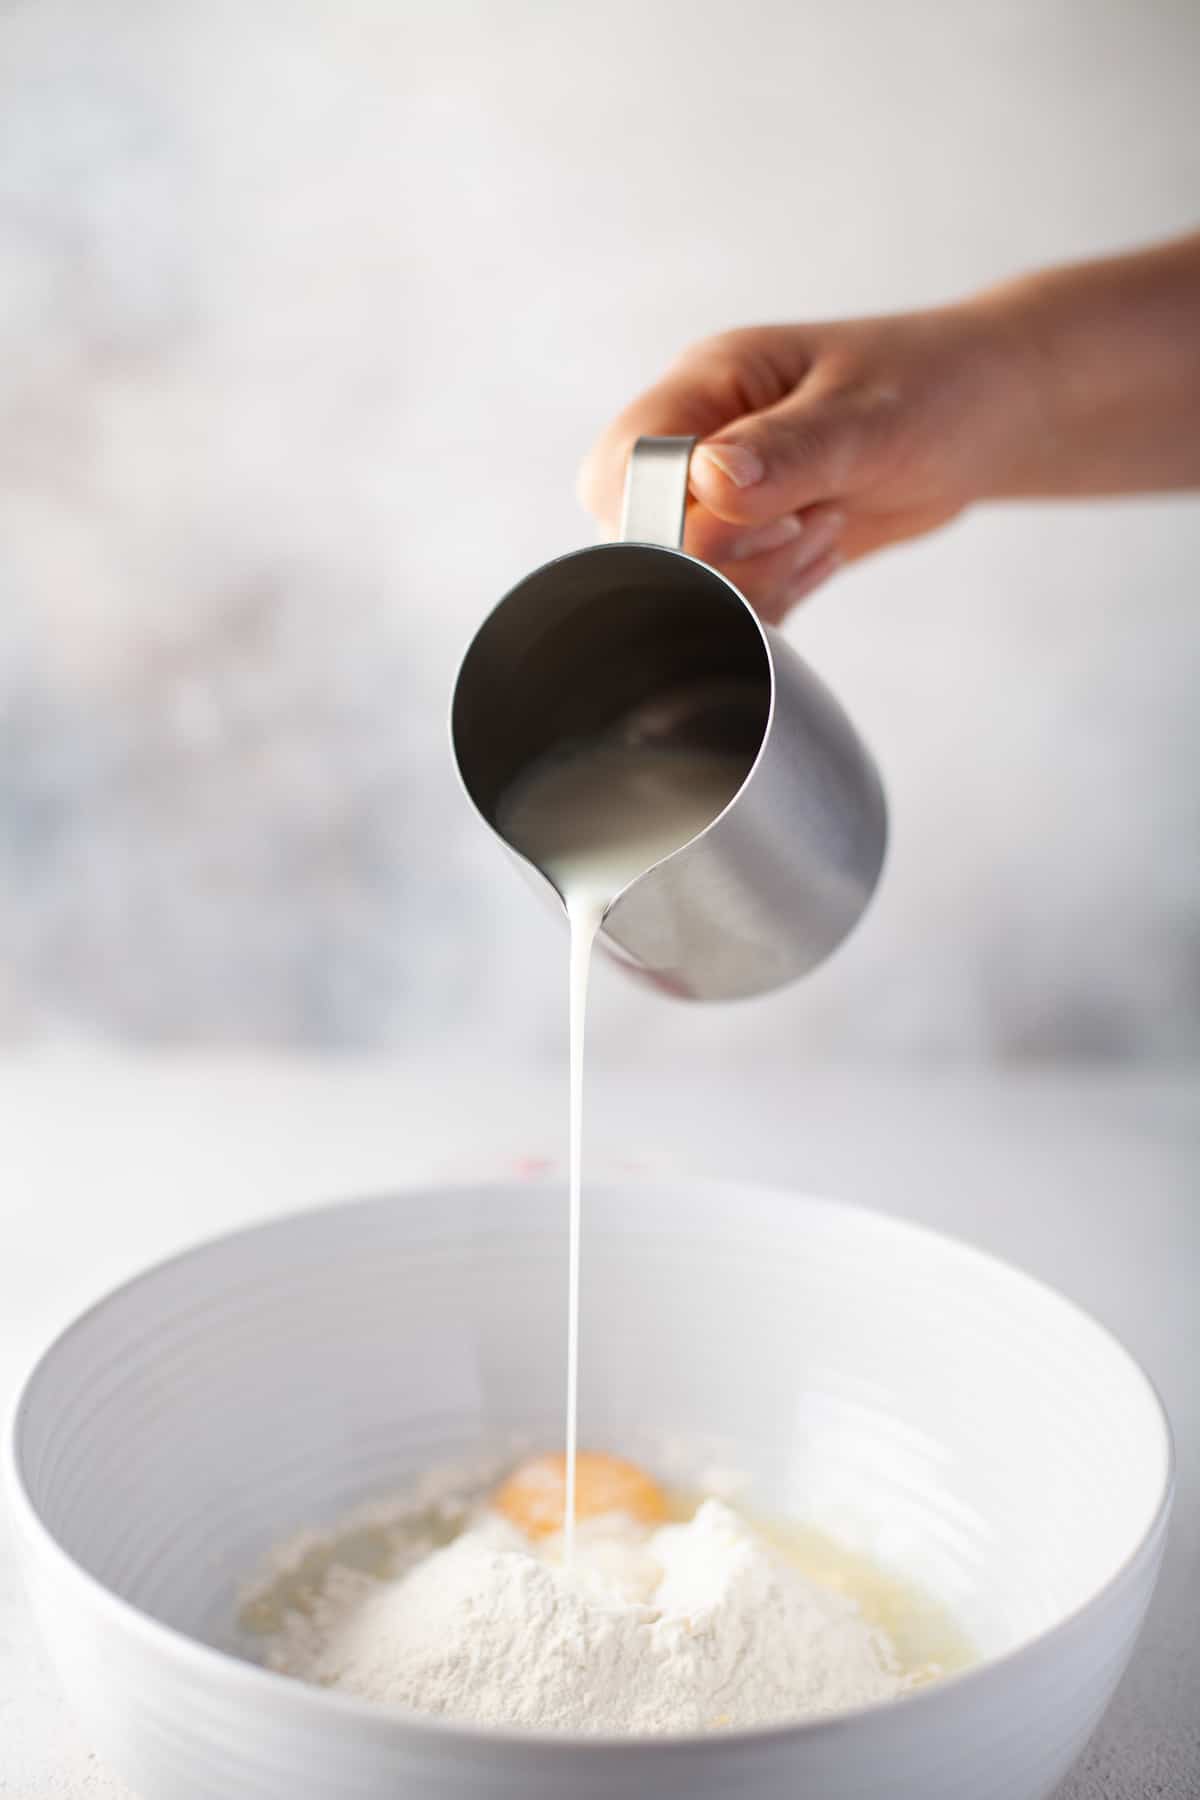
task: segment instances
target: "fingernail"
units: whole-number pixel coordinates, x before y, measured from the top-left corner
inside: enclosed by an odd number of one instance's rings
[[[735,540],[729,552],[731,560],[739,561],[783,547],[799,538],[803,531],[802,521],[794,515],[788,515],[742,536]]]
[[[694,452],[693,463],[697,458],[704,459],[703,464],[711,464],[723,478],[739,489],[748,487],[762,480],[766,470],[762,460],[754,450],[735,444],[719,443],[702,445]]]
[[[845,522],[844,512],[834,510],[826,513],[811,522],[792,562],[792,572],[798,573],[808,568],[823,552],[827,551],[840,533]]]
[[[785,611],[805,598],[818,586],[831,576],[842,565],[844,558],[840,551],[834,550],[829,552],[796,576],[784,589],[783,607]]]

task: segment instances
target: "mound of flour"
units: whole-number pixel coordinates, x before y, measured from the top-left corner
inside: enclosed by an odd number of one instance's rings
[[[345,1568],[330,1569],[310,1609],[289,1614],[268,1651],[268,1664],[278,1670],[382,1703],[465,1721],[587,1733],[663,1733],[743,1726],[821,1715],[894,1696],[909,1686],[887,1637],[864,1620],[853,1600],[814,1585],[785,1563],[725,1504],[708,1499],[690,1522],[647,1531],[623,1520],[594,1521],[581,1530],[571,1571],[546,1560],[506,1521],[485,1513],[448,1546],[433,1551],[396,1579],[382,1580]]]

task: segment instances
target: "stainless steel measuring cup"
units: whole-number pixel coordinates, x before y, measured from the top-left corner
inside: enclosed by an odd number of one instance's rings
[[[461,780],[480,816],[495,829],[500,796],[533,761],[553,750],[619,729],[639,742],[719,748],[745,757],[746,775],[732,802],[702,833],[619,892],[604,917],[600,941],[631,968],[679,996],[707,1000],[742,997],[775,988],[809,971],[831,953],[861,917],[877,882],[886,846],[886,805],[876,766],[838,702],[778,632],[762,623],[736,587],[717,571],[681,551],[691,438],[642,438],[632,450],[620,542],[563,555],[524,578],[499,602],[474,637],[459,670],[452,699],[450,734]],[[509,845],[521,868],[561,906],[551,881]]]

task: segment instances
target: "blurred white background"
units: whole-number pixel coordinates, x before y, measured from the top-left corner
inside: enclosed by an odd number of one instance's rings
[[[1006,0],[1002,3],[616,0],[596,9],[537,0],[258,0],[257,4],[43,0],[0,7],[0,1035],[488,1051],[510,1060],[557,1058],[564,1044],[564,944],[460,800],[446,747],[444,713],[456,659],[484,610],[528,567],[591,536],[572,494],[576,465],[596,429],[690,338],[736,323],[904,307],[943,299],[1022,267],[1138,243],[1194,225],[1200,185],[1200,10],[1193,0]],[[1200,501],[1000,509],[854,571],[820,593],[790,629],[874,744],[893,798],[893,855],[871,918],[831,966],[783,997],[700,1013],[640,992],[614,971],[598,983],[592,1043],[602,1059],[650,1064],[696,1055],[1009,1059],[1059,1054],[1163,1060],[1200,1050]]]

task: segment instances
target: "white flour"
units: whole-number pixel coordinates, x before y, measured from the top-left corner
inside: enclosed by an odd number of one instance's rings
[[[476,1723],[589,1733],[667,1733],[753,1725],[825,1714],[896,1696],[910,1685],[885,1634],[866,1623],[854,1601],[815,1585],[783,1561],[724,1503],[708,1499],[689,1523],[647,1531],[620,1519],[580,1524],[572,1569],[543,1560],[528,1540],[497,1515],[484,1514],[450,1545],[425,1556],[397,1579],[384,1580],[339,1566],[330,1570],[309,1610],[287,1615],[266,1659],[277,1670],[386,1704]]]

